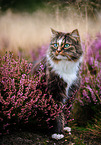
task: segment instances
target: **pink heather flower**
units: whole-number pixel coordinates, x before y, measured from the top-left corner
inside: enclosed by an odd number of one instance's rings
[[[85,90],[83,90],[83,96],[88,96],[87,91]]]
[[[100,103],[99,97],[100,99],[101,81],[101,65],[100,61],[101,51],[101,34],[98,35],[100,36],[97,36],[95,40],[91,40],[90,37],[88,39],[87,50],[84,61],[82,65],[82,68],[80,73],[81,75],[81,85],[79,97],[79,101],[82,105],[89,104],[90,106],[90,103],[95,104],[99,102]]]
[[[43,66],[44,65],[40,64],[40,69],[38,74],[33,76],[34,77],[30,76],[31,69],[32,65],[32,63],[28,63],[24,59],[20,60],[20,59],[16,60],[14,59],[12,53],[8,58],[7,54],[1,58],[0,56],[1,65],[0,68],[1,72],[1,76],[0,80],[2,87],[0,87],[0,91],[2,92],[0,95],[0,121],[2,121],[2,125],[0,127],[0,134],[4,134],[12,124],[16,124],[23,120],[26,123],[30,123],[30,121],[33,121],[36,117],[40,123],[40,125],[44,115],[38,114],[39,111],[46,116],[47,116],[45,120],[49,126],[50,127],[54,127],[49,125],[50,120],[54,120],[62,111],[63,109],[67,112],[66,119],[67,117],[67,122],[71,121],[73,119],[69,119],[70,111],[72,107],[72,105],[68,106],[70,107],[63,106],[60,104],[56,104],[52,97],[52,95],[47,94],[47,85],[44,79],[42,81],[42,77],[46,74],[43,73]],[[101,103],[101,66],[100,62],[101,58],[101,34],[98,35],[95,40],[92,40],[89,36],[87,44],[87,52],[85,55],[84,63],[82,64],[82,68],[80,72],[81,76],[81,85],[80,90],[78,93],[78,99],[82,106],[83,105],[97,105]],[[46,47],[42,50],[40,48],[38,57],[40,58],[41,56],[45,54]],[[85,51],[85,44],[83,42],[82,46]],[[74,98],[73,96],[70,101],[71,103]],[[34,60],[38,59],[33,56],[33,60]],[[41,90],[44,85],[45,90]],[[9,122],[9,125],[7,125],[7,122]]]

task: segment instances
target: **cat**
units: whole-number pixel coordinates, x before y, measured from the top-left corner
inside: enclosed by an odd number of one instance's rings
[[[69,33],[59,32],[53,29],[51,29],[52,33],[51,41],[45,57],[33,67],[32,71],[32,75],[33,74],[37,73],[40,67],[40,63],[43,64],[44,69],[47,82],[48,90],[48,91],[53,97],[56,102],[60,102],[63,104],[69,103],[68,102],[69,98],[71,98],[76,90],[78,90],[80,85],[80,79],[79,70],[82,62],[83,54],[83,53],[80,40],[80,36],[78,30],[76,29]],[[58,133],[57,134],[53,134],[52,137],[55,138],[55,137],[60,139],[64,137],[63,133],[66,128],[64,129],[65,124],[64,123],[64,114],[63,112],[55,119],[56,123],[54,126],[54,133]]]

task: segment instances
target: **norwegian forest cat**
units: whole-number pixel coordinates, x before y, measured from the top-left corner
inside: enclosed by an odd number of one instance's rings
[[[69,98],[71,98],[75,91],[78,90],[80,84],[80,80],[79,71],[80,65],[82,61],[82,56],[83,52],[81,46],[79,33],[77,29],[74,30],[70,33],[65,33],[56,31],[52,29],[51,28],[52,34],[51,41],[45,57],[38,63],[33,67],[32,72],[33,74],[37,73],[40,67],[40,62],[43,64],[45,73],[46,74],[45,76],[48,83],[48,90],[52,96],[53,96],[55,101],[61,102],[63,104],[68,103]],[[60,134],[63,133],[64,129],[64,113],[62,112],[56,119],[56,123],[53,128],[54,128],[54,133],[56,133],[58,134],[54,136],[57,138],[61,138],[65,136]],[[54,134],[52,135],[53,137],[54,135]]]

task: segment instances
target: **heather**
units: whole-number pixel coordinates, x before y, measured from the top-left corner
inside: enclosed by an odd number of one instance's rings
[[[88,49],[84,57],[84,62],[82,66],[81,73],[82,78],[81,85],[81,91],[80,89],[81,93],[80,96],[82,96],[80,102],[81,100],[81,104],[83,99],[83,103],[86,104],[92,103],[93,104],[100,104],[101,102],[101,34],[99,34],[94,41],[89,38],[88,41],[89,45],[88,43],[88,48],[86,49]],[[86,51],[85,49],[84,51]]]
[[[77,94],[74,104],[68,107],[62,105],[62,104],[57,103],[53,100],[51,95],[47,93],[47,86],[46,81],[44,78],[45,74],[43,71],[43,67],[40,63],[40,70],[37,75],[31,76],[32,63],[28,63],[26,60],[20,57],[16,60],[12,53],[7,53],[3,56],[0,57],[0,114],[0,135],[5,134],[23,128],[31,128],[35,131],[37,128],[45,127],[45,129],[51,129],[52,127],[51,122],[61,113],[62,109],[66,109],[67,121],[72,126],[77,126],[81,127],[88,128],[90,135],[97,137],[101,137],[101,80],[101,35],[100,33],[94,38],[88,35],[86,41],[82,43],[82,45],[84,52],[84,61],[81,67],[80,73],[81,75],[81,83],[79,92]],[[37,56],[35,52],[31,53],[32,60],[36,60],[41,58],[41,56],[44,56],[47,46],[42,45],[42,49],[38,49]],[[72,107],[71,112],[69,111]],[[71,101],[73,100],[68,100]]]
[[[47,93],[47,84],[44,78],[45,78],[45,74],[43,71],[43,66],[44,65],[40,64],[40,69],[37,75],[31,76],[31,72],[32,64],[23,59],[21,61],[19,57],[19,59],[15,60],[12,53],[9,53],[9,56],[6,52],[5,56],[4,56],[0,58],[1,64],[0,71],[1,69],[0,78],[0,83],[1,81],[0,88],[0,135],[8,133],[10,132],[13,127],[15,129],[13,130],[19,129],[24,126],[28,126],[29,124],[29,128],[31,127],[35,130],[33,126],[39,126],[43,127],[47,126],[48,128],[49,129],[53,127],[50,122],[55,120],[56,117],[62,112],[63,108],[66,110],[67,114],[68,114],[69,114],[69,108],[67,108],[61,104],[59,103],[56,104],[51,95]],[[68,119],[68,115],[67,116]]]
[[[86,47],[83,43],[84,55],[84,61],[82,65],[81,72],[80,70],[81,76],[81,83],[80,90],[79,90],[77,98],[75,102],[73,116],[75,121],[74,121],[77,125],[78,126],[88,127],[91,131],[92,130],[91,134],[95,134],[100,136],[101,138],[101,126],[100,122],[101,118],[101,34],[98,34],[94,40],[89,36],[88,36],[86,44]],[[96,125],[96,130],[95,128]]]

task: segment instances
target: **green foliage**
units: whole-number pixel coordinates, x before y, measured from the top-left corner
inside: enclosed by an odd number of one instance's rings
[[[21,0],[1,0],[0,7],[1,5],[1,10],[5,11],[6,10],[9,8],[13,9],[14,11],[18,10],[16,11],[26,11],[30,12],[34,11],[38,8],[43,7],[43,1],[41,0],[36,1],[38,0],[23,0],[25,1]]]
[[[95,10],[100,10],[101,4],[100,0],[79,0],[81,1],[77,0],[79,1],[75,0],[54,0],[56,1],[50,0],[24,0],[25,1],[21,0],[1,0],[0,3],[1,10],[5,11],[6,10],[10,8],[16,11],[16,10],[19,11],[25,11],[32,12],[39,8],[39,9],[46,6],[47,8],[47,6],[51,9],[53,8],[51,7],[58,6],[60,10],[71,5],[73,5],[76,9],[80,9],[81,11],[85,11],[85,7],[87,7],[88,11],[89,12],[91,13],[97,11]]]
[[[77,104],[77,101],[75,105],[74,103],[73,113],[72,111],[72,116],[74,119],[73,124],[77,124],[75,125],[82,127],[87,127],[89,123],[90,124],[94,124],[95,123],[95,119],[93,119],[97,117],[100,118],[100,114],[99,116],[101,109],[100,105],[90,105],[92,104],[81,106],[79,102]]]
[[[98,138],[101,138],[101,117],[100,119],[101,115],[101,112],[99,113],[100,117],[96,117],[95,122],[93,125],[88,124],[90,125],[88,125],[88,129],[90,132],[90,134]]]

